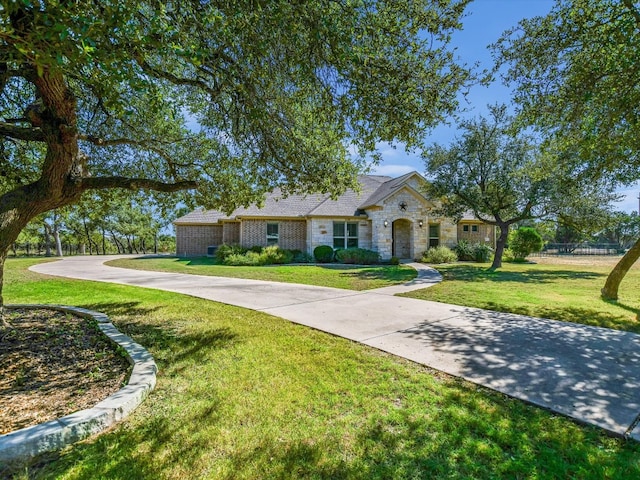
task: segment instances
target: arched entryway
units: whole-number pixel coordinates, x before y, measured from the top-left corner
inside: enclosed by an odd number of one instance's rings
[[[412,228],[412,222],[406,219],[398,219],[392,223],[392,255],[398,258],[411,258],[412,254],[411,252]]]

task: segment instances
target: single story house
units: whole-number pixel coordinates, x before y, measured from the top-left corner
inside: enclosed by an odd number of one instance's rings
[[[397,258],[418,258],[431,246],[443,245],[452,246],[462,240],[495,244],[495,228],[467,215],[456,224],[452,219],[435,216],[436,202],[423,195],[426,180],[416,171],[397,178],[373,175],[359,176],[360,192],[349,190],[335,200],[323,194],[293,195],[283,198],[277,190],[268,195],[262,207],[254,206],[237,209],[229,215],[213,210],[196,210],[174,221],[178,256],[204,255],[211,252],[213,247],[223,244],[238,244],[247,247],[277,244],[284,249],[296,249],[312,254],[314,248],[320,245],[329,245],[335,248],[358,247],[377,251],[382,259]]]

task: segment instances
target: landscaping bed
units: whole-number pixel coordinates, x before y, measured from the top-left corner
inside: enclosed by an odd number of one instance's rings
[[[5,324],[0,323],[0,435],[55,419],[82,409],[89,408],[119,390],[128,377],[129,363],[97,327],[95,321],[52,310],[42,309],[20,309],[4,311]]]

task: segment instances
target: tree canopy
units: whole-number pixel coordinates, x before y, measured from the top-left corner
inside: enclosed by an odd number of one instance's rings
[[[471,79],[470,71],[456,63],[448,43],[451,32],[458,28],[467,0],[430,0],[385,2],[376,0],[311,0],[296,3],[286,0],[211,2],[111,1],[51,2],[24,0],[3,3],[0,12],[0,253],[4,253],[30,219],[42,212],[76,202],[85,191],[119,188],[148,189],[164,193],[196,188],[200,204],[227,209],[259,200],[267,190],[337,192],[354,185],[356,172],[379,141],[398,141],[410,147],[418,145],[426,131],[456,109],[456,93]]]
[[[508,66],[503,79],[515,88],[514,101],[519,108],[520,120],[541,130],[547,139],[579,153],[574,158],[588,168],[591,175],[611,175],[623,182],[634,181],[640,177],[640,123],[638,119],[638,106],[640,102],[640,10],[633,0],[558,0],[549,14],[520,21],[516,27],[504,33],[493,49],[498,65]]]

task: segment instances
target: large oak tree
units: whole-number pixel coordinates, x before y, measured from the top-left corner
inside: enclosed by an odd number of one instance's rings
[[[436,144],[425,151],[426,174],[430,181],[428,192],[431,196],[442,201],[441,213],[458,219],[466,212],[472,212],[475,217],[498,228],[495,253],[491,269],[502,267],[502,258],[511,226],[527,220],[540,219],[571,220],[576,223],[601,221],[603,212],[609,208],[611,200],[615,199],[608,184],[600,182],[581,183],[573,170],[568,170],[551,149],[543,152],[540,148],[539,141],[533,136],[515,130],[512,119],[504,105],[489,106],[490,117],[462,121],[459,126],[460,135],[448,147]]]
[[[354,184],[355,173],[380,141],[396,141],[415,147],[426,131],[454,110],[457,91],[471,79],[468,70],[456,64],[448,43],[450,33],[457,28],[467,0],[332,0],[162,1],[82,0],[75,2],[20,0],[0,6],[0,268],[12,243],[29,220],[42,213],[77,201],[84,192],[117,188],[171,192],[197,188],[198,202],[226,209],[256,201],[268,190],[338,192]]]
[[[494,49],[499,64],[509,66],[504,79],[515,86],[515,101],[520,107],[520,120],[536,127],[550,141],[561,148],[579,152],[573,158],[586,178],[607,177],[625,184],[640,179],[640,7],[633,0],[558,0],[549,14],[521,21],[518,26],[505,33]],[[638,240],[612,271],[602,292],[605,298],[616,299],[619,285],[630,267],[640,256],[640,240]]]
[[[511,120],[504,106],[490,107],[490,117],[462,121],[459,126],[460,135],[448,146],[435,144],[424,153],[427,175],[430,181],[428,189],[430,195],[442,201],[441,213],[456,218],[469,211],[477,218],[498,228],[495,253],[491,269],[501,268],[503,253],[507,242],[510,226],[519,222],[543,216],[553,185],[547,181],[549,176],[543,173],[538,149],[533,139],[525,135],[515,136],[511,130]]]

